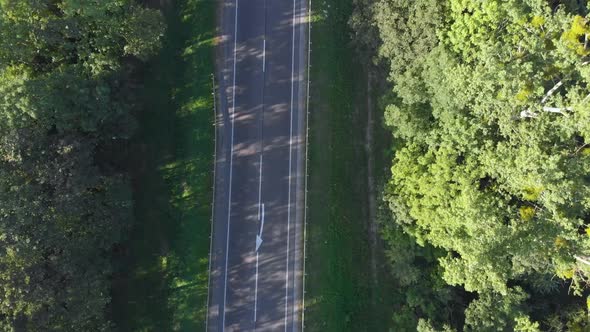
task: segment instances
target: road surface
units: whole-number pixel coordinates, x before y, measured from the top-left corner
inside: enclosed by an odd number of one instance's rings
[[[207,331],[302,331],[303,275],[303,243],[304,217],[308,28],[308,0],[222,0],[220,4],[220,45],[217,52],[218,65],[217,154],[215,170],[215,193],[207,325]]]

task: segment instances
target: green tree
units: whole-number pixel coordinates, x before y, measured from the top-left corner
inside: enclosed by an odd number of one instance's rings
[[[520,330],[529,330],[534,327],[523,312],[522,305],[527,296],[521,289],[516,288],[508,291],[506,295],[502,296],[497,293],[489,292],[483,292],[479,294],[479,298],[473,301],[466,310],[465,314],[466,316],[465,326],[467,331],[480,331],[485,332],[490,331],[512,331],[517,330],[517,324]]]
[[[439,2],[424,0],[412,2],[391,0],[377,0],[373,6],[373,18],[382,42],[379,55],[390,64],[391,95],[386,98],[385,123],[391,127],[396,142],[391,181],[386,190],[386,198],[394,215],[393,220],[421,246],[432,246],[443,253],[437,257],[443,281],[478,295],[465,312],[465,328],[476,331],[517,329],[530,331],[544,327],[527,317],[526,303],[542,300],[539,294],[556,291],[555,283],[547,282],[553,275],[575,294],[583,294],[587,288],[590,265],[589,219],[590,213],[590,164],[588,157],[590,114],[588,35],[590,31],[585,6],[551,3],[541,0],[491,1],[454,0]],[[385,238],[394,250],[399,246],[393,227],[384,227]],[[408,254],[391,255],[392,265],[405,264],[412,256]],[[420,272],[414,266],[405,277],[412,281]],[[431,323],[441,328],[445,318],[440,317]],[[456,321],[452,327],[462,329]]]
[[[18,330],[37,331],[108,331],[113,327],[105,315],[110,299],[111,257],[114,246],[118,244],[131,222],[131,199],[129,181],[121,166],[112,168],[111,161],[101,160],[115,140],[122,143],[132,135],[134,122],[131,112],[136,110],[132,75],[140,60],[146,60],[158,50],[163,23],[159,12],[147,9],[130,0],[89,1],[85,0],[0,0],[0,203],[0,329],[8,331]]]

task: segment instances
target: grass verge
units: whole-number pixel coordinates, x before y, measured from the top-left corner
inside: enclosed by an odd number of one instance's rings
[[[367,76],[351,44],[348,20],[353,9],[351,0],[312,0],[313,23],[312,28],[311,83],[308,204],[306,279],[306,311],[305,322],[307,331],[388,331],[392,308],[387,296],[388,278],[383,255],[378,255],[378,284],[372,282],[367,217],[367,165],[365,147]],[[384,158],[377,157],[375,176],[382,177]],[[377,125],[376,140],[384,130]],[[382,149],[379,140],[375,148]],[[376,124],[381,116],[376,116]]]
[[[112,319],[119,331],[191,331],[204,330],[206,313],[210,220],[212,193],[212,169],[214,144],[212,78],[214,67],[215,0],[187,0],[170,2],[164,10],[168,27],[160,54],[147,67],[141,81],[146,82],[143,111],[138,116],[139,131],[129,156],[133,182],[135,222],[117,263],[113,285]]]

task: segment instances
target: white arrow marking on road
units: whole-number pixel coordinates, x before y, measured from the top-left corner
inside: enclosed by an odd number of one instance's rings
[[[264,212],[265,214],[264,204],[261,204],[261,225],[259,234],[257,234],[256,239],[256,266],[255,287],[255,295],[254,316],[254,322],[258,321],[257,320],[257,300],[258,280],[258,273],[259,259],[259,255],[258,250],[263,241],[261,236],[262,236],[263,229],[264,223]]]
[[[262,204],[262,209],[261,222],[260,231],[258,235],[257,233],[256,240],[256,253],[259,249],[259,248],[263,241],[262,236],[263,229],[264,223],[264,219],[265,211],[264,204]]]

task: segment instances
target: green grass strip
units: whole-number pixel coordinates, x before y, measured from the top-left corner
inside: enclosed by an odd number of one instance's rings
[[[366,81],[351,45],[348,20],[352,11],[352,1],[332,0],[313,0],[312,51],[310,121],[308,219],[307,229],[306,294],[306,331],[384,331],[386,319],[375,315],[372,294],[367,223],[367,166],[364,148],[366,117],[361,106],[366,104]]]
[[[139,132],[130,155],[133,180],[135,223],[122,253],[114,278],[112,316],[119,331],[202,331],[205,326],[208,274],[208,263],[212,189],[212,168],[214,148],[212,77],[214,66],[215,1],[199,0],[174,1],[164,10],[168,27],[159,56],[150,63],[141,81],[145,82],[144,108],[138,116]]]

